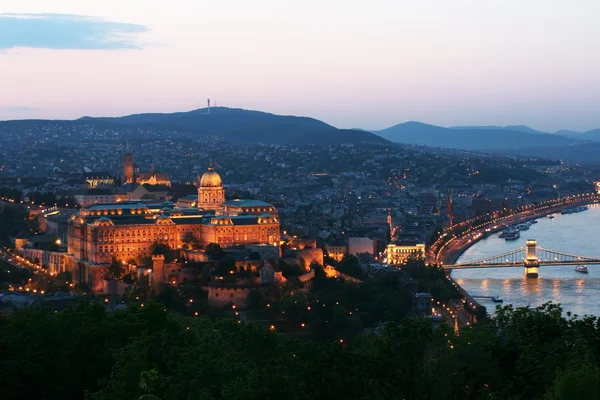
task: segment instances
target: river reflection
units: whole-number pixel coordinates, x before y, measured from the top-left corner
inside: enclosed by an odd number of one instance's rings
[[[546,302],[561,303],[564,309],[578,315],[591,314],[600,316],[600,265],[588,265],[589,273],[583,274],[575,271],[575,266],[542,266],[539,270],[539,279],[526,278],[522,267],[454,270],[451,275],[473,296],[499,296],[504,299],[504,304],[511,303],[516,306],[538,306]],[[464,262],[470,260],[480,259],[507,252],[524,246],[527,239],[536,239],[540,247],[567,253],[600,258],[600,206],[592,205],[588,211],[567,215],[556,215],[554,219],[542,218],[528,230],[521,233],[521,238],[516,241],[505,241],[496,234],[475,244],[462,255],[459,261]],[[496,305],[490,300],[480,300],[492,313]]]

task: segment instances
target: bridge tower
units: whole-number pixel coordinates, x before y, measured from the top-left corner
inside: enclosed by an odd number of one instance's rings
[[[536,240],[528,239],[526,242],[526,257],[524,262],[525,272],[526,277],[531,278],[538,278],[539,260],[537,256],[536,249],[537,244]]]

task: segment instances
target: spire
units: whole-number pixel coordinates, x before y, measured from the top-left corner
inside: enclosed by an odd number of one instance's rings
[[[213,171],[214,167],[213,169],[213,161],[214,160],[210,159],[210,162],[208,170],[211,171]]]
[[[125,152],[128,153],[130,152],[129,144],[129,140],[127,140],[126,145],[126,147]]]
[[[155,166],[154,162],[152,162],[151,169],[151,174],[154,175],[155,173]]]

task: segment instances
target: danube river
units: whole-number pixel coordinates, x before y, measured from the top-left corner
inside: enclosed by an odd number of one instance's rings
[[[512,304],[516,306],[538,306],[546,302],[560,303],[565,311],[580,315],[589,314],[600,316],[600,265],[589,265],[589,274],[575,272],[575,266],[543,266],[539,268],[539,279],[525,278],[524,267],[454,270],[451,275],[466,291],[475,296],[499,296],[504,299],[504,304]],[[522,231],[520,239],[513,241],[506,241],[498,237],[499,232],[476,243],[465,251],[458,261],[462,262],[490,257],[524,247],[526,239],[536,239],[539,247],[566,253],[600,258],[600,205],[594,204],[589,206],[589,210],[578,213],[565,215],[556,214],[554,219],[543,217],[528,230]],[[496,304],[487,300],[477,300],[487,307],[489,312],[493,312]]]

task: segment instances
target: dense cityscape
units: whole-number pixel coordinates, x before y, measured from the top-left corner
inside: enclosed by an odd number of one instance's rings
[[[600,162],[598,55],[589,49],[590,38],[600,33],[600,4],[531,1],[367,2],[197,2],[31,0],[0,4],[0,358],[0,399],[150,400],[375,399],[432,400],[600,400]]]
[[[435,363],[459,363],[458,350],[469,353],[470,336],[488,332],[504,318],[512,324],[528,324],[541,317],[549,324],[563,324],[560,309],[546,304],[526,318],[523,310],[508,307],[489,320],[488,311],[451,279],[440,260],[449,261],[498,218],[529,219],[538,208],[541,216],[579,202],[594,202],[598,167],[550,160],[387,143],[377,144],[342,143],[335,145],[236,144],[216,135],[198,137],[182,131],[167,134],[161,129],[146,128],[142,136],[120,127],[97,130],[92,126],[37,121],[37,123],[2,123],[3,151],[0,193],[2,197],[2,313],[30,325],[57,312],[77,325],[86,313],[101,312],[108,318],[129,312],[127,320],[152,318],[149,310],[167,310],[163,323],[195,330],[205,336],[208,321],[233,331],[238,335],[276,335],[282,346],[294,346],[293,341],[322,343],[335,357],[357,357],[369,351],[370,363],[381,363],[385,352],[405,352],[413,336],[426,334],[427,345],[407,359],[399,354],[402,370],[422,358],[414,376],[401,385],[403,396],[412,397],[425,391],[430,345],[438,349]],[[527,396],[527,387],[503,388],[478,375],[475,364],[460,372],[463,381],[448,398],[478,398],[500,395]],[[130,398],[149,392],[179,398],[161,386],[157,369],[149,369],[144,379],[156,380],[149,389],[94,386],[97,398]],[[341,387],[309,383],[319,398]],[[388,398],[390,382],[366,391]],[[591,321],[569,320],[563,336]],[[28,398],[39,397],[49,389],[29,387]],[[226,386],[201,389],[225,398]],[[342,362],[297,355],[307,362]],[[80,397],[82,393],[58,391],[54,396]],[[270,388],[271,398],[290,394]],[[532,332],[513,333],[524,341]],[[20,383],[13,382],[11,390],[25,390]],[[434,379],[445,379],[439,369]],[[346,370],[344,380],[355,374]],[[16,140],[31,135],[31,141]]]

